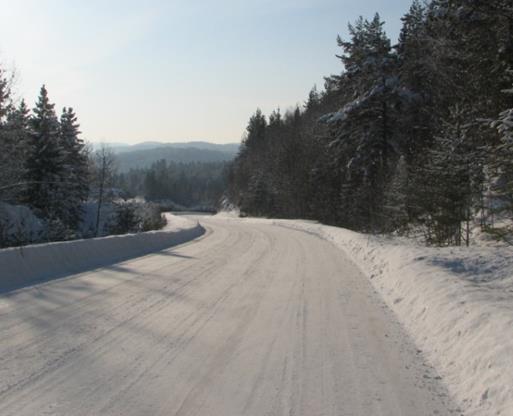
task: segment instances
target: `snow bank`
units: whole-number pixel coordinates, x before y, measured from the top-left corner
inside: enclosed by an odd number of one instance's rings
[[[216,215],[216,217],[223,218],[240,218],[240,211],[235,209],[231,210],[225,210],[219,211]]]
[[[31,241],[38,241],[44,236],[45,232],[44,224],[40,219],[36,217],[28,207],[17,205],[12,205],[0,202],[0,247],[9,245],[22,244]]]
[[[405,239],[371,237],[346,230],[302,221],[277,220],[276,224],[312,233],[330,241],[348,253],[353,260],[370,278],[373,284],[413,337],[418,346],[443,378],[465,415],[513,415],[513,250],[509,247],[432,248],[417,246]]]
[[[162,230],[133,234],[129,234],[82,240],[34,245],[0,250],[0,293],[20,288],[25,286],[119,262],[127,259],[144,255],[167,248],[174,245],[183,243],[198,237],[204,233],[205,229],[198,223],[185,218],[166,214],[168,224]]]

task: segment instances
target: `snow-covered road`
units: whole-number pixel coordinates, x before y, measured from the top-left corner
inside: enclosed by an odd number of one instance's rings
[[[458,414],[437,374],[429,366],[368,281],[342,253],[331,244],[311,234],[274,225],[213,218],[200,218],[208,233],[198,240],[150,255],[0,296],[0,415],[187,415],[220,416],[263,415],[346,416],[397,415],[413,416]]]

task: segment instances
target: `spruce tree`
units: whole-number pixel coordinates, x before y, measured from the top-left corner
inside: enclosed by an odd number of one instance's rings
[[[27,184],[25,192],[25,202],[43,217],[54,222],[58,221],[66,212],[66,195],[64,183],[66,181],[65,152],[61,145],[59,135],[60,131],[59,122],[54,109],[54,104],[50,103],[46,88],[43,84],[29,124],[29,150],[26,167],[25,180]]]
[[[7,115],[11,106],[11,98],[10,83],[10,79],[5,70],[0,66],[0,127],[4,121]]]
[[[13,190],[12,186],[16,183],[17,178],[16,174],[19,164],[14,157],[14,149],[11,136],[9,133],[6,123],[7,116],[11,108],[11,101],[8,76],[0,66],[0,147],[2,150],[0,153],[0,165],[2,168],[2,173],[0,176],[0,200],[11,200]]]
[[[430,229],[431,243],[440,245],[449,244],[461,245],[463,243],[470,245],[470,222],[473,217],[473,211],[481,189],[480,184],[482,180],[481,173],[482,169],[481,160],[472,141],[472,133],[475,125],[466,123],[467,115],[465,109],[457,106],[450,109],[448,117],[443,121],[439,135],[435,139],[435,145],[430,151],[429,162],[423,171],[424,211],[428,214],[427,224]]]
[[[308,97],[307,101],[305,103],[305,108],[308,112],[308,110],[312,110],[319,105],[321,101],[321,97],[317,89],[316,85],[314,85],[310,91]]]
[[[432,43],[428,33],[427,16],[426,9],[419,0],[414,0],[409,10],[402,18],[403,25],[400,34],[398,43],[395,47],[397,56],[398,66],[400,105],[400,112],[397,123],[401,146],[400,152],[404,159],[404,173],[407,186],[405,190],[406,210],[409,222],[416,222],[423,214],[417,201],[424,197],[422,189],[423,176],[416,174],[425,167],[430,149],[433,145],[437,122],[437,114],[439,109],[435,107],[437,93],[440,89],[437,68],[432,57]],[[416,183],[416,178],[422,182]]]
[[[494,186],[494,190],[503,203],[499,205],[500,210],[508,212],[509,216],[513,218],[513,107],[500,113],[499,118],[492,123],[492,127],[496,129],[499,134],[499,143],[493,150],[493,160],[492,165],[496,173],[497,180]],[[503,91],[513,97],[513,88]]]
[[[63,108],[60,120],[60,144],[66,157],[63,166],[66,180],[64,186],[66,193],[66,209],[63,213],[62,220],[66,225],[72,229],[76,229],[82,215],[82,204],[87,198],[89,192],[88,161],[83,142],[79,137],[80,133],[77,118],[72,108]]]
[[[4,199],[13,203],[20,203],[22,198],[23,182],[25,171],[25,165],[29,148],[28,140],[29,122],[29,111],[23,99],[17,108],[11,107],[7,115],[6,120],[0,132],[2,152],[0,156],[0,164],[3,169],[3,174],[2,181],[5,187],[4,192],[0,193]]]

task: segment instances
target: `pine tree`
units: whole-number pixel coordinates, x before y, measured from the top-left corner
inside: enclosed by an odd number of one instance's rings
[[[246,129],[246,136],[243,141],[243,146],[250,149],[256,149],[256,151],[262,150],[265,145],[265,131],[267,126],[267,122],[265,117],[259,108],[255,113],[250,119],[248,125]]]
[[[21,202],[23,186],[23,181],[28,150],[29,111],[23,99],[17,108],[11,107],[7,115],[5,123],[0,132],[2,152],[0,156],[0,164],[3,168],[3,174],[2,181],[5,187],[4,192],[0,193],[4,199],[16,203]]]
[[[381,81],[384,73],[388,71],[392,63],[391,48],[390,41],[383,28],[384,24],[377,12],[373,19],[369,21],[360,17],[354,25],[349,24],[350,41],[343,41],[339,36],[337,39],[338,44],[343,50],[343,55],[336,55],[343,63],[345,71],[341,79],[343,88],[345,82],[349,82],[355,97],[361,96],[376,86],[376,81]]]
[[[155,170],[152,169],[146,173],[144,180],[145,198],[150,201],[156,201],[160,198],[161,188],[161,184],[157,177]]]
[[[381,210],[384,196],[385,182],[398,157],[397,150],[401,147],[397,142],[398,136],[395,132],[398,106],[398,81],[394,73],[396,66],[395,58],[391,51],[390,41],[383,30],[383,23],[377,13],[373,20],[369,21],[360,18],[354,26],[349,26],[352,41],[344,42],[339,38],[338,42],[345,52],[340,57],[346,69],[341,79],[341,85],[352,91],[354,99],[346,104],[339,112],[329,117],[328,121],[334,126],[333,133],[334,139],[330,145],[337,165],[344,173],[341,191],[342,211],[352,214],[346,218],[349,222],[344,225],[361,229],[377,229],[383,221]]]
[[[431,43],[427,32],[426,11],[419,0],[415,0],[410,8],[409,12],[402,18],[403,26],[400,33],[399,42],[395,49],[397,54],[398,66],[397,70],[399,78],[401,96],[402,100],[401,111],[402,115],[400,119],[401,129],[405,137],[404,152],[407,156],[407,163],[418,156],[418,153],[423,153],[432,143],[431,137],[435,111],[433,104],[435,93],[437,89],[437,83],[438,75],[432,59]]]
[[[308,98],[305,104],[305,108],[307,111],[312,110],[319,105],[321,101],[321,97],[317,89],[316,85],[314,85],[310,91],[308,97]]]
[[[11,100],[10,81],[11,81],[6,72],[1,66],[0,68],[0,126],[4,122],[7,115],[11,107]]]
[[[512,218],[513,216],[513,107],[500,113],[499,118],[492,123],[492,127],[496,129],[499,134],[499,144],[494,148],[492,165],[496,172],[498,180],[494,187],[498,197],[502,200],[504,204],[501,209],[507,211]],[[513,96],[513,88],[503,91],[507,94]]]
[[[0,147],[2,151],[0,153],[0,165],[2,169],[0,177],[0,200],[13,200],[16,193],[16,184],[19,180],[19,162],[16,158],[18,149],[14,141],[8,125],[8,116],[12,111],[12,105],[9,84],[9,79],[5,71],[0,66]]]
[[[435,145],[430,151],[429,162],[422,173],[424,184],[422,188],[424,192],[423,211],[427,213],[425,224],[429,227],[430,242],[438,245],[449,244],[461,245],[463,243],[470,245],[470,222],[473,217],[473,209],[479,197],[482,167],[482,160],[477,153],[475,145],[472,141],[472,131],[476,125],[465,123],[468,118],[465,109],[456,106],[450,109],[449,116],[444,120],[440,131],[440,135],[435,138]]]
[[[29,145],[29,152],[27,160],[25,177],[26,181],[25,202],[43,217],[56,222],[63,216],[66,210],[66,196],[64,184],[65,180],[65,154],[59,139],[59,122],[54,110],[54,104],[50,103],[45,85],[41,89],[39,98],[33,111],[34,115],[30,118]]]
[[[112,226],[110,227],[109,232],[113,234],[122,234],[139,232],[142,219],[137,212],[137,208],[136,204],[123,202],[115,204],[115,220]]]
[[[469,244],[471,222],[479,211],[483,212],[487,173],[494,167],[498,173],[497,192],[513,208],[513,148],[510,142],[511,110],[503,111],[491,130],[489,124],[505,108],[513,108],[513,96],[505,96],[500,92],[509,85],[506,68],[513,68],[513,8],[510,0],[433,0],[426,3],[415,0],[404,17],[398,44],[392,49],[378,14],[371,20],[359,19],[349,27],[349,40],[336,39],[343,52],[339,56],[345,70],[341,74],[328,77],[322,94],[312,89],[301,113],[287,115],[271,114],[268,126],[260,111],[251,118],[242,149],[231,170],[231,189],[248,213],[287,216],[299,215],[366,231],[391,231],[412,223],[425,225],[427,241],[433,244]]]
[[[250,214],[264,215],[267,204],[269,189],[264,178],[266,176],[265,171],[266,147],[267,142],[266,138],[267,120],[259,108],[251,118],[250,118],[242,144],[239,156],[235,162],[238,173],[238,180],[236,186],[239,190],[239,203],[242,210]]]
[[[83,142],[79,137],[80,133],[77,118],[72,108],[64,108],[60,120],[60,145],[63,150],[65,157],[63,167],[66,180],[64,184],[67,205],[65,210],[61,219],[66,225],[72,229],[76,229],[82,215],[82,204],[87,198],[89,191],[88,164],[88,159]]]
[[[419,200],[424,198],[422,187],[424,178],[417,174],[428,162],[427,156],[434,143],[434,137],[438,123],[437,116],[439,109],[435,105],[437,93],[440,89],[438,70],[432,57],[433,53],[432,49],[433,43],[428,33],[427,10],[419,0],[414,0],[409,10],[402,18],[403,25],[400,34],[398,43],[395,47],[398,64],[400,110],[397,120],[397,129],[401,145],[400,153],[404,158],[405,180],[408,186],[401,192],[405,192],[406,210],[409,222],[416,222],[423,214],[420,210]],[[416,183],[417,178],[420,182]]]

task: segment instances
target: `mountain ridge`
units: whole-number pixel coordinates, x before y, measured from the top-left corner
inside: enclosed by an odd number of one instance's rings
[[[196,163],[228,162],[234,159],[237,154],[239,149],[239,145],[234,143],[228,144],[217,144],[206,142],[190,142],[174,143],[145,142],[126,146],[122,144],[117,147],[110,147],[114,153],[118,168],[120,172],[126,172],[132,169],[143,169],[148,168],[154,163],[161,160],[178,163]]]
[[[236,142],[228,143],[223,143],[221,144],[197,140],[198,141],[171,142],[149,141],[145,141],[133,144],[121,142],[92,143],[93,150],[97,150],[104,144],[115,153],[121,153],[160,148],[192,148],[204,150],[210,150],[231,153],[237,153],[241,144]]]

